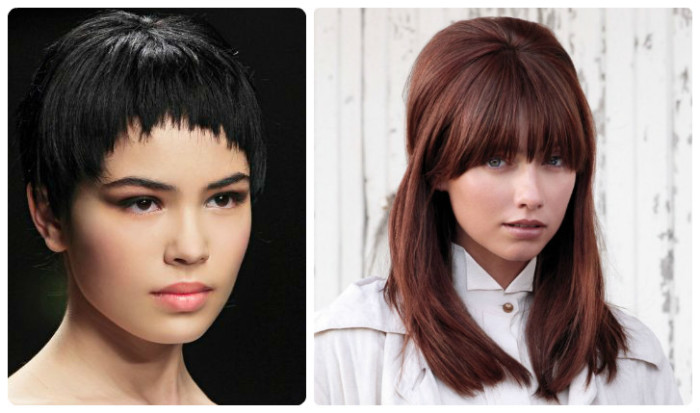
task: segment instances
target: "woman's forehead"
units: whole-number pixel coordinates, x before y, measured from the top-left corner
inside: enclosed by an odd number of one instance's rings
[[[208,181],[236,173],[250,174],[250,169],[245,153],[235,147],[230,147],[222,131],[217,137],[212,131],[199,128],[190,129],[186,127],[166,123],[153,128],[147,136],[143,136],[139,128],[130,128],[126,136],[117,141],[113,151],[106,156],[104,164],[103,177],[108,180],[132,175],[145,176],[165,181],[189,182],[199,180]]]

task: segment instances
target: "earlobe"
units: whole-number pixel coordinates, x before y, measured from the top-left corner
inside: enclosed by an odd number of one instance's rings
[[[447,181],[442,181],[437,184],[436,189],[439,191],[447,192]]]
[[[58,253],[66,250],[63,228],[60,221],[56,218],[51,210],[46,192],[43,188],[36,192],[36,197],[34,196],[31,184],[28,184],[26,190],[27,198],[29,206],[30,215],[37,230],[44,239],[48,248],[54,252]]]

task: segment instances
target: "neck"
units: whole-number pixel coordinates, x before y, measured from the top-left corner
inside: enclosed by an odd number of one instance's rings
[[[57,362],[57,370],[71,378],[76,384],[76,391],[80,394],[86,394],[99,399],[113,402],[121,401],[150,404],[186,404],[194,402],[193,395],[198,393],[203,395],[187,371],[182,354],[182,344],[161,344],[146,341],[125,331],[108,319],[88,302],[74,285],[69,285],[69,299],[67,311],[58,330],[47,346]]]
[[[510,284],[527,265],[529,261],[510,261],[497,256],[476,242],[464,233],[462,236],[458,236],[456,243],[463,247],[482,268],[505,290]]]

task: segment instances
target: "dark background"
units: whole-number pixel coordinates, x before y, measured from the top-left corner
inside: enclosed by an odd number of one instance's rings
[[[240,61],[254,70],[254,80],[264,117],[268,155],[268,169],[264,191],[253,206],[253,224],[250,244],[229,304],[201,339],[185,346],[185,361],[194,379],[213,401],[220,404],[301,404],[305,398],[305,257],[306,235],[305,210],[306,190],[305,173],[305,60],[305,13],[299,9],[126,9],[137,14],[194,14],[205,19],[239,52]],[[8,373],[12,374],[32,357],[46,343],[60,323],[65,305],[65,278],[60,260],[51,254],[34,228],[29,216],[15,136],[14,114],[19,102],[27,91],[32,76],[46,47],[85,19],[96,14],[99,9],[14,9],[9,14],[9,143],[8,270]]]

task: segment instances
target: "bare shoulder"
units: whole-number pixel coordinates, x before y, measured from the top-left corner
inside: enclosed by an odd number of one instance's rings
[[[196,405],[215,405],[217,404],[208,397],[208,396],[190,376],[189,378],[190,384],[189,395],[186,400],[184,400],[183,404]]]
[[[8,399],[14,404],[19,405],[30,404],[34,405],[45,404],[55,404],[55,399],[52,395],[52,386],[48,384],[46,378],[40,375],[34,365],[30,362],[8,378]]]
[[[79,404],[86,403],[75,396],[83,393],[80,389],[89,388],[86,383],[78,378],[74,372],[67,371],[57,364],[46,354],[45,347],[38,354],[8,378],[8,398],[13,404],[20,405],[30,404],[34,405]]]

